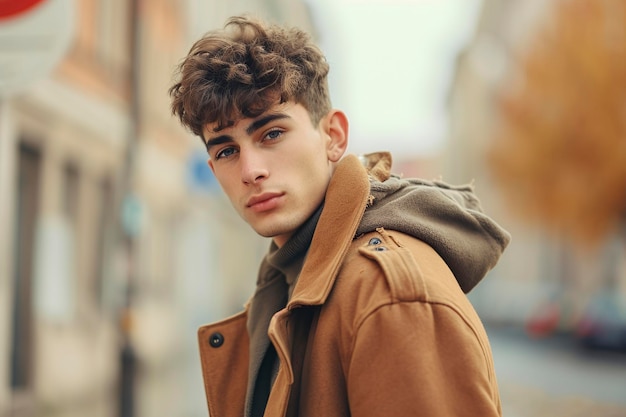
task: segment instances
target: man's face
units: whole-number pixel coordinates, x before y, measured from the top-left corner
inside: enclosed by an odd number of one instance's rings
[[[277,246],[282,246],[291,236],[313,213],[322,202],[335,164],[345,151],[345,144],[337,145],[336,131],[330,128],[329,118],[333,117],[332,112],[320,122],[318,127],[313,126],[308,112],[302,105],[291,102],[275,105],[266,112],[255,118],[240,119],[232,126],[216,131],[216,123],[205,126],[204,135],[210,156],[209,164],[224,191],[239,214],[260,235],[273,238]]]

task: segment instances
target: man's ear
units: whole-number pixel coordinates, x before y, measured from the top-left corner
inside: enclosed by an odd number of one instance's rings
[[[324,119],[324,132],[328,135],[329,139],[327,146],[327,151],[328,159],[332,162],[338,162],[346,151],[348,144],[348,138],[349,124],[346,114],[340,110],[334,109],[328,113]]]

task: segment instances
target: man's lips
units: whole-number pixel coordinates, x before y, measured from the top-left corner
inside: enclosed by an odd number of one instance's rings
[[[284,195],[281,193],[269,192],[253,196],[247,201],[246,207],[258,212],[266,211],[272,209],[276,207],[280,198]]]

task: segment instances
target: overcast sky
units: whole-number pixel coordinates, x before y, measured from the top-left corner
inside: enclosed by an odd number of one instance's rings
[[[444,143],[446,128],[445,100],[451,78],[456,54],[472,35],[481,0],[309,0],[315,11],[315,18],[320,30],[321,44],[331,64],[330,80],[334,106],[346,111],[350,120],[350,151],[357,153],[389,149],[398,157],[437,151]]]

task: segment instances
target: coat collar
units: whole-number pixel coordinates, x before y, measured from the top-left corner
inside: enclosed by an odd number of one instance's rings
[[[329,294],[345,255],[354,237],[370,198],[370,186],[368,173],[379,181],[388,177],[391,164],[391,155],[383,152],[359,157],[348,155],[338,164],[332,177],[326,194],[324,206],[306,259],[287,309],[303,305],[316,305],[324,303]]]

